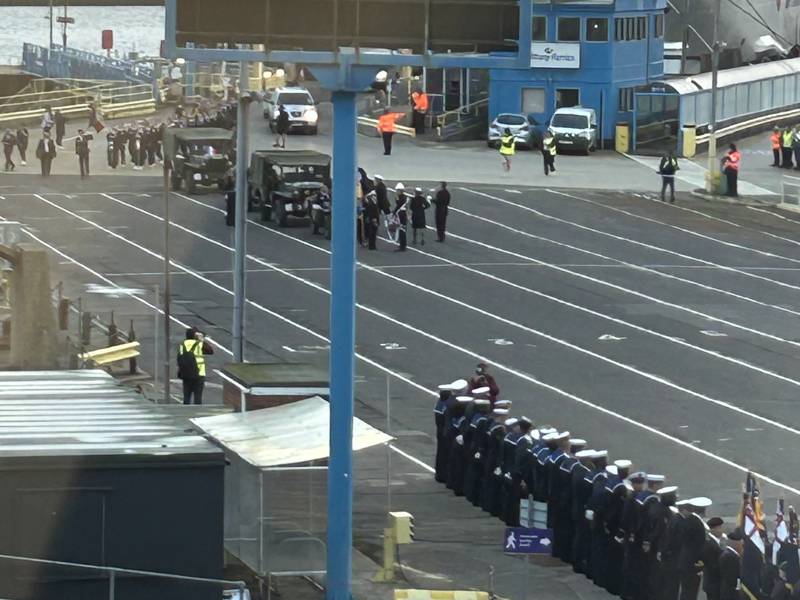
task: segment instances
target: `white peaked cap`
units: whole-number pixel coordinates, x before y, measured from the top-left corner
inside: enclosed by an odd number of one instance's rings
[[[659,495],[665,495],[677,492],[679,488],[677,487],[679,486],[667,486],[662,488],[656,493]]]
[[[398,182],[395,187],[395,190],[404,190],[405,188],[404,184],[402,182]]]
[[[511,427],[517,424],[518,423],[518,419],[513,417],[508,419],[503,424],[507,427]]]
[[[470,396],[459,396],[456,398],[457,402],[466,404],[467,403],[473,402],[474,399]]]
[[[486,386],[482,387],[473,389],[472,392],[473,395],[478,395],[485,394],[490,392],[490,387]]]
[[[627,469],[631,467],[633,463],[629,460],[618,460],[614,462],[614,464],[618,469]]]
[[[575,457],[579,459],[584,458],[593,458],[595,453],[595,451],[591,449],[586,449],[588,450],[582,450],[575,453]]]
[[[618,468],[614,465],[609,465],[606,467],[606,471],[611,474],[617,476],[618,474]]]

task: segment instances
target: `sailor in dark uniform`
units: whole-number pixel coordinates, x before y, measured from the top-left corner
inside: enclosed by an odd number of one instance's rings
[[[606,542],[608,550],[606,557],[606,569],[604,586],[612,595],[619,595],[622,590],[622,577],[624,561],[624,537],[622,529],[622,520],[624,508],[629,492],[626,482],[629,476],[632,463],[628,460],[617,460],[614,464],[617,473],[610,473],[605,485],[605,495],[603,499],[603,517],[605,530],[607,534]]]
[[[522,435],[519,428],[519,420],[516,418],[510,418],[505,421],[504,425],[506,430],[506,434],[503,439],[501,447],[501,460],[500,465],[502,474],[500,500],[500,513],[498,516],[505,521],[505,516],[506,502],[509,495],[513,494],[513,477],[512,473],[515,466],[516,448],[519,441]]]
[[[593,449],[578,451],[575,456],[577,462],[571,473],[571,514],[574,532],[573,536],[571,562],[576,573],[587,573],[591,537],[590,536],[589,522],[585,515],[589,498],[591,493],[592,485],[590,477],[595,467],[595,459],[599,462],[603,460],[602,453]]]
[[[739,594],[740,588],[741,566],[743,547],[744,532],[739,527],[728,535],[728,543],[721,553],[719,560],[720,584],[720,600],[731,600],[742,597]],[[791,596],[796,597],[794,593]]]
[[[633,496],[634,503],[635,521],[633,525],[633,531],[628,532],[624,581],[623,598],[631,600],[648,600],[650,575],[654,570],[655,553],[647,551],[645,542],[648,531],[648,512],[651,507],[659,503],[657,492],[664,484],[665,476],[657,474],[646,474],[646,487]]]
[[[465,498],[471,502],[477,497],[480,483],[479,472],[473,468],[475,460],[476,446],[479,442],[479,438],[485,438],[486,424],[490,422],[489,414],[491,409],[489,400],[485,398],[475,398],[472,404],[473,412],[464,437],[465,457],[466,461],[462,486]]]
[[[553,555],[568,563],[572,563],[572,544],[574,532],[574,522],[572,516],[572,471],[579,463],[574,454],[584,449],[586,441],[572,437],[568,455],[561,463],[556,475],[557,482],[555,486],[557,496],[555,500],[556,513],[553,522]]]
[[[541,440],[532,450],[535,460],[533,478],[533,497],[536,504],[537,511],[541,513],[546,513],[547,509],[547,496],[548,490],[546,469],[547,461],[551,453],[555,451],[557,447],[557,441],[558,431],[551,428],[545,428],[540,430]],[[546,521],[549,521],[549,517],[546,517]]]
[[[469,465],[465,477],[464,489],[466,499],[477,507],[481,507],[485,469],[490,438],[489,431],[496,423],[504,421],[508,414],[508,409],[502,408],[496,408],[479,421],[472,436],[472,442],[468,452]],[[481,411],[487,413],[491,403],[487,400],[480,400]]]
[[[605,587],[608,558],[608,533],[606,529],[604,512],[605,506],[606,485],[609,475],[617,475],[617,467],[612,465],[604,468],[602,472],[593,473],[592,482],[592,492],[587,506],[588,510],[587,517],[591,522],[591,548],[589,566],[589,576],[596,585]]]
[[[504,421],[498,421],[502,417],[497,416],[498,422],[492,425],[487,432],[487,452],[484,467],[483,487],[481,495],[481,508],[494,516],[499,516],[501,508],[502,469],[501,465],[502,459],[502,443],[506,433]],[[503,411],[508,409],[498,409]]]
[[[117,132],[116,128],[110,128],[106,136],[107,142],[107,163],[110,168],[116,169],[117,165],[117,159],[115,146],[116,142],[116,136]]]
[[[463,484],[467,458],[464,437],[469,426],[469,422],[466,413],[471,412],[472,396],[456,396],[456,406],[460,409],[451,419],[447,435],[447,440],[449,444],[447,475],[446,485],[457,496],[463,496]]]
[[[646,491],[645,487],[647,479],[647,474],[643,472],[637,472],[630,475],[627,481],[629,485],[629,493],[623,505],[620,533],[623,540],[624,556],[622,574],[622,587],[620,595],[624,600],[634,600],[636,589],[642,569],[642,562],[641,543],[637,539],[637,532],[641,518],[642,504],[639,496]]]
[[[720,600],[720,583],[719,560],[723,547],[723,542],[728,541],[723,531],[724,522],[722,518],[718,517],[712,517],[706,523],[708,530],[704,546],[702,559],[703,565],[703,574],[702,579],[703,589],[706,595],[707,600]]]
[[[555,528],[558,499],[558,479],[557,475],[563,461],[567,458],[570,447],[570,432],[566,431],[557,434],[554,439],[556,446],[554,450],[549,454],[545,463],[546,493],[546,499],[548,510],[547,515],[547,526],[552,529]]]
[[[651,597],[661,600],[678,600],[680,584],[678,568],[678,557],[680,549],[680,531],[684,517],[676,506],[677,500],[677,486],[659,489],[659,494],[661,501],[661,510],[658,516],[655,551],[656,549],[657,571],[656,576],[650,578],[653,585],[651,589]]]
[[[508,527],[519,527],[520,500],[527,496],[527,486],[525,479],[529,463],[530,449],[533,445],[533,439],[531,435],[532,421],[523,415],[519,420],[518,425],[520,436],[515,447],[513,461],[511,468],[511,490],[505,498],[504,511],[504,521]]]
[[[455,393],[466,387],[466,380],[461,380],[465,384],[461,386],[459,381],[438,386],[439,393],[439,397],[434,408],[434,412],[437,442],[435,468],[435,481],[442,483],[446,482],[447,457],[449,449],[445,441],[449,414],[448,410],[455,402]]]
[[[708,528],[705,522],[705,511],[711,506],[712,501],[704,496],[682,501],[679,508],[685,507],[686,514],[681,531],[678,563],[681,587],[680,600],[697,600],[699,591],[703,564],[702,562]]]

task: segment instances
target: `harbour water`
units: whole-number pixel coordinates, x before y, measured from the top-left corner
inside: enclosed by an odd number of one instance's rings
[[[67,27],[67,43],[69,47],[101,54],[101,32],[106,28],[114,31],[114,49],[121,57],[132,51],[147,55],[157,55],[164,35],[164,8],[160,6],[123,6],[115,7],[77,6],[68,8],[68,16],[75,19],[75,23]],[[49,39],[49,7],[28,6],[24,7],[0,7],[0,64],[20,64],[23,41],[47,46]],[[54,43],[61,44],[62,25],[54,22],[53,27]],[[54,17],[63,16],[63,5],[54,7]]]

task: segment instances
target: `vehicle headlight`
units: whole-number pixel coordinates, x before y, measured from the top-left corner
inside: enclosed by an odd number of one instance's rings
[[[591,135],[589,132],[585,131],[581,133],[581,136],[585,139],[590,139]]]
[[[310,109],[305,112],[304,116],[309,122],[313,123],[317,122],[318,118],[318,114],[316,110],[314,109]]]

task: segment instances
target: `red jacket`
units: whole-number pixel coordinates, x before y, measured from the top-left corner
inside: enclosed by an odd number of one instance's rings
[[[740,152],[738,151],[729,151],[724,160],[723,164],[723,168],[729,168],[738,172],[740,164],[741,156]]]

